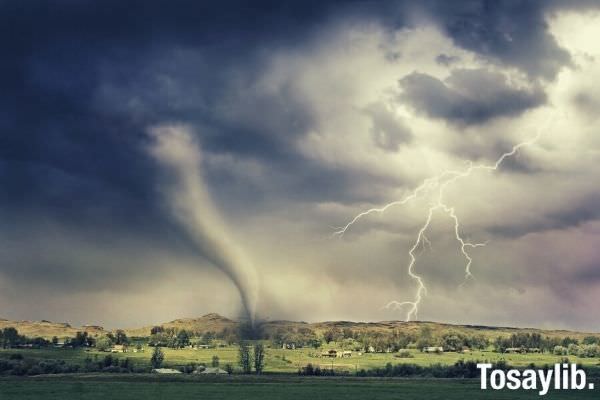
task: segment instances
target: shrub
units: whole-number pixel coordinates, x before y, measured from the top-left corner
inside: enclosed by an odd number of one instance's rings
[[[553,350],[553,354],[562,356],[567,355],[567,350],[565,347],[557,345],[558,346],[555,346]]]
[[[401,350],[398,354],[394,355],[395,357],[400,358],[411,358],[415,357],[409,352],[411,351],[405,350]]]

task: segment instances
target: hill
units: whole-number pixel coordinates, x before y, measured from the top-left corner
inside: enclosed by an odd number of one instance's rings
[[[180,318],[169,322],[138,328],[124,329],[128,336],[148,336],[153,326],[161,326],[164,328],[173,328],[176,330],[184,330],[198,334],[203,334],[207,332],[221,332],[224,330],[236,331],[238,326],[238,322],[227,318],[215,313],[210,313],[201,317],[195,318]]]
[[[515,333],[538,333],[543,336],[556,337],[563,337],[568,336],[579,339],[589,335],[599,335],[593,333],[563,330],[552,330],[532,328],[503,327],[472,325],[460,325],[423,321],[392,321],[370,322],[332,321],[310,323],[298,321],[275,320],[260,322],[261,330],[268,334],[278,331],[297,331],[303,328],[312,330],[317,334],[322,334],[326,331],[335,328],[342,330],[347,328],[357,332],[372,333],[378,332],[383,333],[400,332],[416,334],[425,327],[429,328],[434,335],[442,335],[447,332],[456,332],[471,336],[476,335],[482,335],[489,338],[495,338],[499,336],[508,336]],[[163,323],[146,326],[138,328],[124,329],[128,336],[148,336],[152,327],[157,326],[179,330],[186,330],[198,335],[208,332],[236,332],[239,327],[239,322],[214,313],[195,318],[182,318]],[[58,337],[73,337],[79,331],[87,331],[92,337],[104,334],[110,331],[100,326],[90,325],[75,327],[67,323],[56,323],[48,321],[13,321],[0,319],[0,329],[11,326],[16,328],[20,334],[31,337],[40,336],[47,338]]]
[[[87,325],[80,327],[73,327],[67,323],[57,323],[44,320],[40,321],[12,321],[4,319],[0,319],[0,329],[11,327],[16,328],[20,334],[29,337],[43,337],[49,339],[55,336],[60,338],[69,337],[74,337],[78,331],[84,331],[93,336],[101,335],[106,333],[103,327],[94,325]]]

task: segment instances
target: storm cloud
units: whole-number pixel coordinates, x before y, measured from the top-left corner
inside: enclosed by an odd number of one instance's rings
[[[514,116],[518,115],[529,109],[539,106],[546,100],[545,95],[540,87],[529,88],[517,88],[509,86],[504,75],[483,69],[468,70],[464,69],[452,70],[451,75],[443,81],[429,75],[415,72],[401,79],[400,86],[403,91],[400,99],[430,117],[444,119],[448,121],[467,125],[484,123],[494,118]]]
[[[429,235],[434,250],[424,252],[416,267],[432,286],[419,317],[453,322],[548,325],[597,329],[589,319],[588,305],[600,300],[600,290],[594,279],[599,258],[591,243],[597,240],[598,150],[596,82],[600,82],[600,50],[594,42],[598,21],[593,3],[516,1],[324,2],[310,7],[298,2],[209,4],[189,1],[89,1],[0,2],[2,61],[0,65],[0,295],[4,318],[61,320],[131,326],[215,311],[234,316],[242,310],[239,290],[246,269],[214,268],[223,260],[212,245],[198,239],[165,202],[165,186],[174,198],[186,190],[148,150],[154,142],[147,132],[158,127],[185,127],[190,143],[202,143],[202,165],[186,165],[184,173],[202,178],[203,192],[220,212],[217,222],[197,217],[205,239],[210,225],[227,228],[227,241],[244,249],[243,265],[250,259],[262,284],[255,308],[260,316],[296,319],[392,319],[404,316],[380,309],[390,300],[412,298],[415,284],[406,275],[407,252],[432,200],[426,197],[363,219],[342,238],[331,239],[332,231],[363,210],[402,198],[424,180],[446,169],[463,169],[466,157],[476,163],[493,163],[500,154],[544,127],[540,141],[508,160],[496,173],[480,172],[448,188],[446,201],[454,205],[464,236],[490,244],[473,252],[476,282],[460,291],[462,259],[453,240],[451,221],[438,214]],[[487,310],[502,300],[506,306],[493,317]]]

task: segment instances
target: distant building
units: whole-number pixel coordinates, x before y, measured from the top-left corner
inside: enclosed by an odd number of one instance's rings
[[[228,374],[228,372],[224,370],[217,367],[206,367],[205,369],[196,373],[203,374],[209,374],[224,375]]]
[[[443,347],[439,346],[427,346],[429,347],[425,347],[421,350],[425,353],[440,353],[444,352],[444,351]]]
[[[157,369],[152,369],[152,373],[165,374],[181,374],[182,372],[178,370],[167,368],[155,368]]]
[[[346,358],[348,358],[352,356],[352,351],[343,351],[341,357]]]
[[[522,348],[506,348],[504,352],[507,353],[526,353],[526,349]]]
[[[330,350],[322,352],[321,355],[321,357],[335,358],[338,357],[338,351],[333,349],[330,349]]]
[[[127,346],[123,344],[119,345],[113,345],[112,349],[111,347],[111,352],[114,353],[123,353],[127,352]]]

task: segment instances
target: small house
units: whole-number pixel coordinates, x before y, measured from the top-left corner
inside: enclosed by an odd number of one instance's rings
[[[523,348],[506,348],[504,352],[507,353],[526,353],[526,350]]]
[[[321,355],[321,357],[334,358],[338,357],[338,353],[337,350],[331,349],[330,350],[322,352]]]
[[[224,370],[217,367],[206,367],[205,369],[199,372],[199,374],[205,374],[222,375],[226,375],[229,373],[228,372]]]
[[[152,369],[152,373],[165,374],[179,374],[183,373],[181,371],[169,368],[155,368],[157,369]]]
[[[111,352],[114,353],[126,353],[127,351],[127,346],[123,344],[118,345],[116,344],[111,348]]]
[[[352,351],[343,351],[341,357],[344,358],[348,358],[352,356]]]
[[[443,353],[444,351],[443,347],[439,346],[428,346],[423,348],[422,352],[427,353]]]

